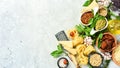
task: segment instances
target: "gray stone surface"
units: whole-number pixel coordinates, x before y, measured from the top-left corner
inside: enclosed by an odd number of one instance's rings
[[[62,30],[66,30],[70,28],[74,27],[74,25],[79,24],[80,11],[83,3],[85,1],[81,0],[0,0],[0,68],[57,68],[57,64],[56,63],[57,59],[55,59],[51,56],[50,55],[51,51],[55,50],[56,49],[57,41],[54,35],[58,32]],[[70,61],[70,65],[69,68],[75,68],[73,64]]]

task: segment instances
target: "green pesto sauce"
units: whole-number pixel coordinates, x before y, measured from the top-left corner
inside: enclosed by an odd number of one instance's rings
[[[103,29],[106,25],[106,20],[105,19],[101,19],[97,21],[95,26],[95,30],[99,30]]]

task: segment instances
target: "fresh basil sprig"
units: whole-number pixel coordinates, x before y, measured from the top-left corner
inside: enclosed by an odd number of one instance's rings
[[[82,26],[81,24],[77,25],[74,27],[77,29],[78,33],[84,37],[86,36],[90,36],[90,32],[92,28],[86,26]]]
[[[56,50],[51,53],[52,56],[56,58],[60,56],[64,51],[63,52],[63,48],[61,44],[57,45],[57,50]]]
[[[102,39],[103,35],[103,33],[100,33],[98,37],[98,48],[102,47],[101,46]]]
[[[85,6],[89,6],[92,2],[94,0],[88,0],[82,5]]]

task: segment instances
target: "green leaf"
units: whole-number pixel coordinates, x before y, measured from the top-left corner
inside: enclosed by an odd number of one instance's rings
[[[63,52],[64,51],[56,50],[52,52],[51,55],[56,58],[60,56]]]
[[[109,11],[109,14],[112,16],[117,16],[111,11]]]
[[[93,66],[89,65],[88,64],[89,68],[93,68],[91,67]]]
[[[120,16],[118,16],[111,11],[109,10],[108,14],[111,16],[115,17],[116,19],[120,20]]]
[[[92,2],[94,0],[88,0],[82,5],[85,6],[89,6]]]
[[[113,4],[111,1],[108,7],[105,8],[110,8]]]
[[[86,27],[85,29],[88,33],[89,31],[90,33],[91,29],[90,27]]]
[[[116,19],[119,20],[120,20],[120,16],[116,16]]]
[[[108,66],[111,60],[106,60],[105,63],[104,68],[108,68]]]
[[[82,31],[82,30],[77,24],[75,27],[80,34]]]
[[[102,47],[101,46],[101,40],[98,40],[98,48]]]
[[[57,58],[58,57],[64,52],[61,44],[60,44],[56,46],[58,47],[56,48],[59,49],[54,51],[50,54],[54,57]]]
[[[90,22],[92,22],[91,26],[90,27],[94,28],[96,24],[97,21],[101,19],[105,19],[105,17],[100,15],[98,13],[94,16],[93,20],[90,20]]]
[[[58,45],[57,46],[58,50],[64,51],[63,50],[63,48],[61,44],[60,44]]]
[[[102,20],[106,18],[104,16],[100,16],[99,15],[98,20],[101,20],[102,18]]]
[[[91,18],[89,21],[90,24],[92,24],[94,20],[94,18]]]
[[[92,23],[90,27],[92,28],[95,27],[96,21],[97,21],[97,17],[100,15],[96,14],[97,15],[93,16],[95,17],[90,20],[90,23]]]
[[[100,33],[99,35],[99,39],[102,39],[103,35],[103,33]]]
[[[76,25],[75,27],[79,33],[82,33],[84,31],[84,27],[81,25]]]
[[[112,16],[113,16],[117,19],[120,20],[120,16],[115,15],[112,11],[109,11],[109,15]]]
[[[90,34],[91,28],[89,27],[85,27],[84,31],[86,35],[86,36],[90,36]]]
[[[112,19],[111,16],[111,12],[109,8],[108,10],[107,17],[106,15],[107,20],[111,20]]]
[[[89,32],[86,31],[85,33],[88,37],[89,36]]]
[[[101,40],[103,36],[103,33],[100,33],[98,37],[98,48],[102,47],[101,46],[101,44],[102,40]]]

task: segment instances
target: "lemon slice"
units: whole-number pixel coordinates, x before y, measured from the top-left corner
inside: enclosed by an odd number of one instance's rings
[[[110,20],[108,23],[108,28],[111,33],[117,35],[115,34],[120,34],[120,20]]]

